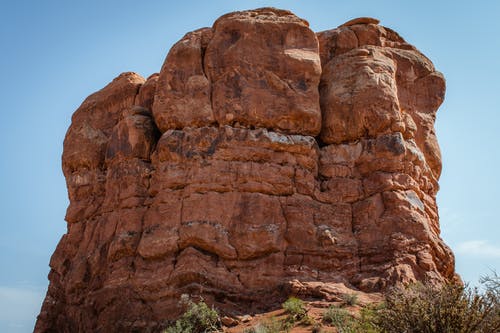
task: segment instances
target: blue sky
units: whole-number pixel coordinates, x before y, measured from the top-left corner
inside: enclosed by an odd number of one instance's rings
[[[480,275],[488,274],[491,269],[500,270],[499,214],[496,210],[500,205],[499,99],[500,89],[500,1],[313,1],[235,1],[132,1],[128,0],[44,1],[4,0],[0,7],[0,72],[4,78],[0,82],[1,106],[0,137],[0,283],[0,332],[31,332],[46,290],[49,258],[66,227],[64,217],[68,201],[61,165],[62,142],[73,112],[87,95],[101,88],[121,72],[135,71],[146,77],[160,69],[169,48],[187,32],[205,26],[210,26],[217,17],[229,11],[269,6],[289,9],[309,21],[313,30],[318,31],[333,28],[354,17],[371,16],[380,19],[382,24],[394,29],[428,56],[447,79],[447,97],[438,114],[437,131],[443,155],[443,171],[438,201],[440,209],[442,236],[455,252],[458,271],[465,281],[476,283]]]

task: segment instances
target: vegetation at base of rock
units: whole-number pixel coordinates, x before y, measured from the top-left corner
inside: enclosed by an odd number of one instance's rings
[[[403,287],[395,288],[386,295],[386,301],[378,306],[368,306],[364,308],[355,316],[350,314],[346,309],[330,306],[323,315],[323,323],[336,327],[338,333],[398,333],[402,332],[413,333],[453,332],[460,333],[488,333],[500,331],[500,278],[494,271],[492,276],[482,278],[483,291],[458,284],[446,284],[440,287],[429,284],[417,283]]]
[[[274,317],[262,322],[251,328],[246,329],[244,333],[263,333],[286,332],[290,331],[294,327],[298,325],[309,326],[313,326],[317,324],[314,319],[307,314],[307,310],[304,302],[296,297],[291,297],[281,305],[287,315],[285,318],[281,319]]]
[[[243,333],[277,333],[285,331],[287,331],[288,330],[283,327],[283,322],[274,317],[271,318],[261,323],[259,323],[253,327],[245,329]]]
[[[354,328],[358,330],[355,332],[372,333],[380,333],[383,331],[375,323],[376,314],[380,307],[380,305],[372,305],[361,309],[359,318],[355,322]]]
[[[290,297],[287,301],[282,304],[282,307],[286,312],[289,316],[289,318],[295,322],[296,321],[300,320],[306,316],[307,311],[305,307],[305,305],[303,301],[295,297]]]
[[[466,285],[454,284],[446,284],[439,287],[431,284],[417,283],[392,289],[387,295],[384,303],[368,305],[360,309],[357,313],[353,314],[344,308],[332,305],[324,313],[322,319],[323,324],[336,328],[337,333],[398,333],[402,332],[413,333],[453,332],[460,333],[483,333],[500,332],[500,277],[495,271],[491,276],[481,278],[482,288],[471,288]],[[269,333],[288,332],[294,327],[300,325],[311,327],[313,332],[322,332],[321,324],[309,316],[305,302],[295,297],[291,297],[281,305],[287,316],[281,319],[272,317],[250,328],[245,329],[243,333]],[[219,316],[216,310],[210,307],[202,301],[196,303],[184,294],[180,302],[186,306],[186,312],[164,333],[199,333],[218,332],[221,328]],[[343,304],[353,305],[358,301],[356,296],[354,303],[348,298],[343,299]]]
[[[182,295],[180,303],[187,308],[183,315],[175,322],[175,324],[167,328],[163,333],[200,333],[219,332],[221,327],[220,319],[218,313],[214,308],[210,308],[203,300],[197,303],[193,302],[187,295]]]
[[[306,314],[300,321],[299,324],[301,325],[308,326],[312,326],[316,324],[316,321],[310,316]]]
[[[330,306],[326,311],[323,316],[323,322],[332,325],[330,326],[335,326],[340,333],[350,332],[355,323],[355,320],[347,310],[333,306]]]
[[[326,311],[323,316],[323,322],[330,324],[334,326],[338,326],[343,325],[350,320],[350,315],[348,311],[344,309],[338,308],[334,306],[330,306]]]
[[[297,325],[307,326],[311,326],[316,324],[315,320],[307,314],[307,310],[303,301],[295,297],[290,297],[286,302],[282,304],[282,307],[288,315],[282,322],[282,329],[287,331]]]
[[[312,327],[312,333],[322,333],[323,331],[320,323],[315,323]]]
[[[358,295],[354,293],[350,294],[343,294],[341,297],[343,303],[349,306],[353,306],[357,304],[358,302]]]
[[[384,332],[392,333],[401,332],[420,332],[424,333],[439,332],[446,332],[469,333],[476,332],[483,333],[500,332],[500,277],[494,272],[490,277],[481,278],[485,290],[481,293],[479,289],[455,284],[448,284],[438,288],[428,284],[417,283],[403,288],[396,288],[387,295],[384,308],[376,312],[374,323]]]

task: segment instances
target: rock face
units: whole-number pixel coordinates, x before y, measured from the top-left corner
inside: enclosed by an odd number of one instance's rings
[[[453,254],[441,239],[435,198],[442,165],[433,125],[445,88],[444,78],[423,55],[394,32],[368,17],[352,20],[335,29],[314,34],[306,22],[287,11],[265,8],[223,15],[213,26],[189,33],[171,48],[160,73],[145,79],[134,73],[123,73],[102,90],[88,97],[74,114],[64,144],[63,165],[70,201],[66,217],[68,228],[50,261],[50,286],[35,328],[35,332],[78,332],[157,331],[180,312],[177,303],[182,293],[200,295],[227,313],[246,312],[268,307],[299,288],[305,297],[318,297],[318,288],[305,286],[339,284],[365,292],[377,292],[399,283],[423,280],[439,283],[455,279]]]

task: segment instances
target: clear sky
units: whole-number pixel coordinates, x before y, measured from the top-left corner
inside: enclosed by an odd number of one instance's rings
[[[210,26],[217,17],[230,11],[269,6],[289,9],[309,21],[313,30],[319,31],[333,28],[354,17],[369,16],[379,18],[382,24],[394,29],[428,56],[447,79],[447,97],[438,114],[437,131],[443,155],[444,165],[438,202],[440,208],[442,236],[455,252],[458,271],[464,280],[476,284],[479,276],[489,273],[492,268],[500,272],[500,229],[497,209],[500,205],[500,151],[499,147],[500,107],[500,1],[400,1],[329,1],[185,0],[181,1],[129,0],[42,1],[2,0],[0,7],[0,72],[4,78],[0,82],[1,105],[0,142],[0,332],[31,332],[46,290],[49,258],[66,227],[64,216],[68,202],[65,183],[61,170],[62,142],[73,112],[86,96],[104,86],[122,71],[135,71],[146,77],[160,69],[169,48],[187,32],[205,26]]]

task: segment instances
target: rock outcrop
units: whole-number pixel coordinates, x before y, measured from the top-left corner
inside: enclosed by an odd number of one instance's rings
[[[292,292],[308,297],[324,297],[335,283],[364,292],[378,292],[396,284],[424,280],[440,283],[455,279],[453,254],[440,238],[436,195],[441,168],[440,154],[433,125],[445,91],[445,80],[424,55],[394,32],[368,17],[352,20],[335,29],[314,34],[306,21],[284,10],[266,8],[223,15],[211,27],[188,33],[171,49],[159,74],[154,74],[146,80],[134,73],[123,73],[102,90],[88,97],[74,114],[64,144],[63,165],[70,201],[66,217],[68,228],[50,261],[50,284],[35,332],[80,332],[157,331],[178,314],[178,299],[184,293],[199,295],[228,314],[267,308]]]

